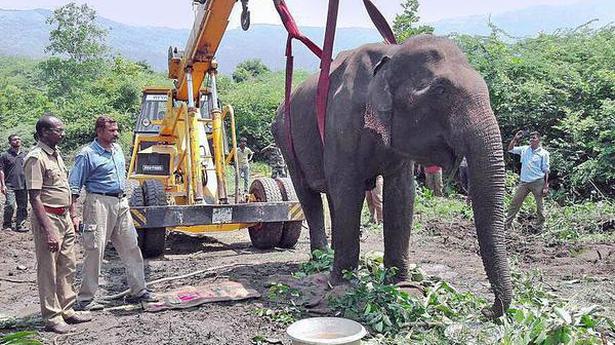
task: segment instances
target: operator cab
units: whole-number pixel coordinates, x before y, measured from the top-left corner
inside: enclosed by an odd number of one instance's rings
[[[168,89],[147,89],[143,91],[141,110],[136,122],[134,131],[135,135],[139,135],[141,139],[132,142],[138,145],[136,156],[131,164],[135,164],[131,168],[131,173],[146,176],[169,176],[171,173],[171,154],[164,152],[146,152],[147,148],[151,150],[154,146],[159,144],[158,140],[153,138],[159,135],[160,125],[156,123],[163,119],[165,115],[167,107],[168,93]],[[150,141],[146,138],[152,138]]]
[[[137,120],[134,131],[136,133],[145,133],[158,134],[160,126],[153,123],[156,121],[162,120],[166,112],[166,104],[168,99],[167,90],[161,89],[156,89],[152,90],[145,90],[143,93],[141,111]]]

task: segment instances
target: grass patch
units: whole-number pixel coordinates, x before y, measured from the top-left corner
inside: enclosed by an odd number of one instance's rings
[[[549,203],[548,214],[545,226],[545,230],[544,237],[548,244],[574,243],[577,242],[611,242],[615,240],[615,203],[610,201],[601,201],[599,202],[587,202],[566,206],[560,206],[556,204]]]

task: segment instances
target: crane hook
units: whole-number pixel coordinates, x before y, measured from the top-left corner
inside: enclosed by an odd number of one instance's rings
[[[242,5],[241,22],[241,26],[244,31],[248,30],[250,26],[250,12],[248,9],[248,0],[241,0]]]

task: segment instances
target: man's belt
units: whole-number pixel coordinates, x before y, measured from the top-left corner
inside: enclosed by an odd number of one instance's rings
[[[68,212],[69,208],[67,207],[52,207],[44,206],[45,211],[48,213],[56,215],[60,215],[60,216],[64,215]]]
[[[126,196],[127,195],[123,192],[108,193],[104,192],[89,192],[89,193],[106,196],[114,197],[118,198],[122,198]]]

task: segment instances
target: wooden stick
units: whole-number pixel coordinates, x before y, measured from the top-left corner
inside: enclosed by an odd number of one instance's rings
[[[19,283],[17,284],[24,283],[36,283],[36,281],[30,280],[21,280],[9,278],[4,277],[0,277],[0,281],[5,281],[13,283]]]
[[[215,271],[245,266],[248,266],[248,264],[234,264],[228,265],[219,266],[197,271],[182,275],[157,279],[147,283],[148,286],[160,283],[165,282],[186,278],[200,274]],[[117,294],[108,296],[104,296],[102,299],[107,301],[117,299],[125,296],[131,291],[129,289]],[[249,265],[254,265],[253,263]]]

